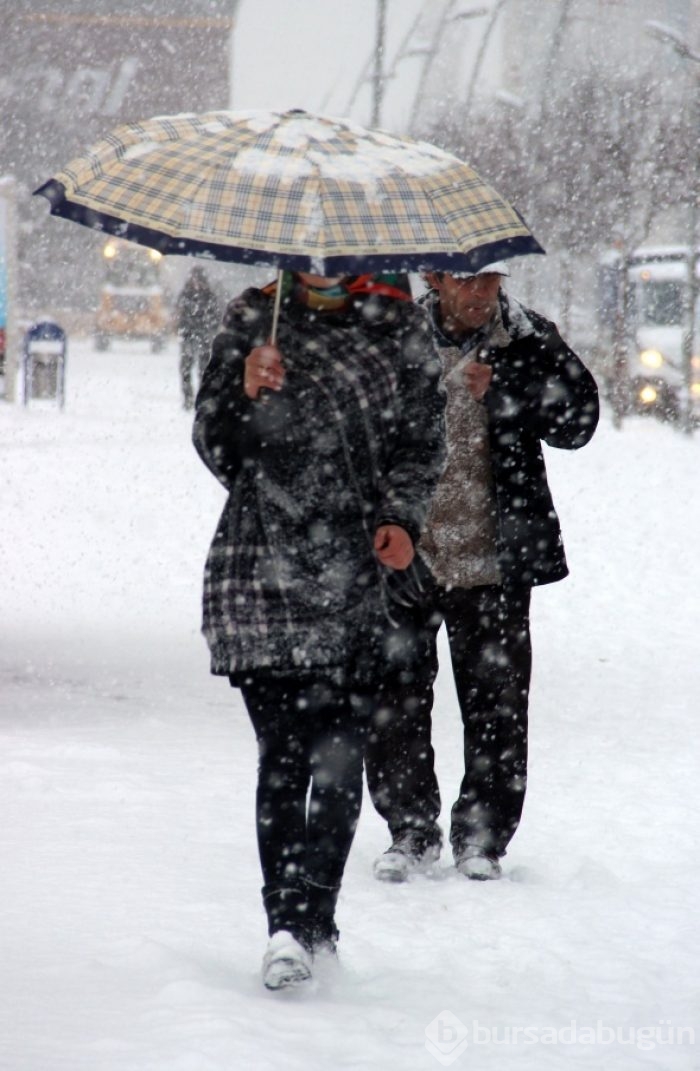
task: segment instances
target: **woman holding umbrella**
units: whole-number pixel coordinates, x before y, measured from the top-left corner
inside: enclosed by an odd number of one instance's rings
[[[203,629],[210,647],[212,670],[240,688],[258,741],[257,833],[264,882],[262,893],[271,939],[262,965],[265,985],[274,990],[309,979],[315,952],[336,947],[335,905],[361,805],[363,745],[369,716],[387,668],[402,660],[402,633],[387,591],[388,573],[408,569],[443,458],[443,397],[438,382],[439,371],[424,316],[398,287],[372,280],[283,273],[277,344],[269,345],[275,287],[247,291],[229,305],[197,398],[193,440],[204,462],[230,492],[210,549],[205,572]]]
[[[204,628],[212,652],[212,669],[240,687],[259,741],[258,831],[271,942],[264,965],[266,983],[274,989],[309,976],[313,951],[336,942],[335,903],[360,806],[362,751],[368,708],[374,704],[386,667],[409,660],[410,634],[401,630],[387,591],[404,587],[415,544],[443,459],[443,404],[429,331],[421,313],[391,287],[339,274],[358,269],[475,271],[497,259],[543,251],[518,213],[466,163],[430,144],[363,129],[352,121],[293,111],[166,115],[122,126],[81,154],[36,191],[50,200],[52,213],[171,254],[283,266],[298,273],[285,274],[275,293],[282,303],[277,344],[268,347],[278,306],[269,291],[248,291],[231,305],[198,397],[194,436],[197,449],[230,494],[205,567]]]

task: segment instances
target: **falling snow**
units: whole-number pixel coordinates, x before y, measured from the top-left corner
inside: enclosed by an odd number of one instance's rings
[[[323,970],[309,993],[280,999],[264,992],[258,971],[265,941],[253,816],[256,767],[254,739],[237,692],[208,674],[208,654],[199,630],[202,566],[224,493],[203,469],[190,444],[190,421],[180,406],[176,347],[152,355],[145,344],[123,344],[104,354],[77,340],[69,352],[66,410],[61,414],[45,403],[3,411],[4,614],[0,648],[3,884],[0,889],[3,995],[0,1013],[0,1066],[17,1071],[186,1071],[355,1069],[420,1071],[440,1066],[425,1047],[427,1027],[448,1011],[477,1036],[452,1066],[498,1071],[515,1059],[527,1071],[576,1067],[689,1071],[697,1065],[693,1045],[602,1043],[548,1044],[542,1031],[595,1030],[599,1021],[612,1031],[697,1028],[698,862],[695,843],[700,807],[695,739],[700,678],[696,641],[700,563],[691,534],[700,528],[695,442],[658,423],[630,420],[619,434],[606,413],[591,445],[574,455],[547,451],[550,479],[562,521],[572,576],[534,594],[530,779],[523,823],[507,854],[501,883],[471,883],[457,877],[446,854],[436,875],[391,888],[372,879],[371,862],[387,845],[387,833],[366,800],[340,901],[341,954],[338,971]],[[435,741],[445,820],[461,776],[458,713],[447,668],[438,678]],[[521,1030],[504,1057],[506,1031]],[[540,1043],[525,1042],[524,1028],[540,1032]]]

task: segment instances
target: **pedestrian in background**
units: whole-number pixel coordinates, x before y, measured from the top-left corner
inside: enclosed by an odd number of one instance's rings
[[[193,371],[197,371],[197,382],[201,381],[202,375],[209,356],[213,339],[221,322],[221,314],[218,299],[203,268],[195,266],[191,271],[177,299],[176,306],[177,327],[180,343],[180,356],[179,369],[184,409],[192,409],[196,390],[193,380]]]
[[[559,524],[549,490],[541,444],[574,450],[588,443],[598,422],[598,390],[591,375],[548,320],[508,295],[500,285],[508,270],[503,263],[490,265],[475,275],[430,272],[425,277],[430,289],[424,300],[439,351],[447,397],[447,465],[434,498],[415,562],[397,584],[404,587],[404,601],[412,604],[417,653],[413,670],[389,681],[368,740],[366,762],[368,786],[377,811],[388,823],[393,844],[375,863],[375,875],[380,880],[404,881],[412,871],[431,865],[440,855],[442,835],[437,821],[441,807],[431,737],[433,685],[438,669],[436,639],[441,623],[445,621],[464,734],[464,776],[451,813],[450,839],[455,865],[467,878],[499,878],[500,861],[519,824],[526,790],[528,708],[531,662],[529,611],[532,587],[560,580],[568,574]]]

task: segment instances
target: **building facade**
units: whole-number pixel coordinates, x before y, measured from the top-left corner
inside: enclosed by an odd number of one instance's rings
[[[29,311],[40,305],[89,306],[92,297],[86,277],[96,243],[92,234],[63,221],[49,219],[44,199],[32,199],[31,192],[94,141],[119,124],[155,115],[229,107],[231,38],[236,0],[124,0],[63,0],[60,5],[43,0],[0,0],[0,72],[0,107],[4,116],[0,129],[0,175],[10,175],[17,183],[20,220],[19,291]]]

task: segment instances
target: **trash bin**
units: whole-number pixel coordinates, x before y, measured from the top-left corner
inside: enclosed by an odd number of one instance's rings
[[[49,318],[43,318],[32,324],[27,330],[24,336],[22,357],[23,373],[23,399],[25,406],[33,399],[43,399],[54,400],[62,409],[65,399],[65,369],[67,345],[66,334],[59,324]]]

